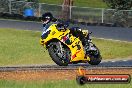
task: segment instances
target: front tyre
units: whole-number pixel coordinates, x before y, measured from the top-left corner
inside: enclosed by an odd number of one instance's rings
[[[49,52],[49,54],[54,62],[55,62],[56,64],[60,66],[67,66],[69,63],[70,61],[69,49],[62,46],[62,47],[59,47],[60,42],[51,42],[48,47],[48,52]],[[63,51],[62,50],[63,49]],[[63,53],[62,53],[63,52]]]

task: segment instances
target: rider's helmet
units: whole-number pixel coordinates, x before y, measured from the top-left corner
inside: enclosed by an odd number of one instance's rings
[[[53,15],[49,12],[42,14],[42,18],[41,19],[44,25],[45,24],[50,23],[52,21],[53,17]]]

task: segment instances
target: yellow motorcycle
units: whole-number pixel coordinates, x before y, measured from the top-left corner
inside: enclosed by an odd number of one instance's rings
[[[69,29],[64,27],[60,28],[58,26],[56,23],[51,23],[53,24],[48,24],[45,26],[45,30],[43,32],[41,36],[40,43],[43,46],[47,49],[48,49],[49,54],[54,62],[58,65],[61,66],[67,66],[69,64],[86,63],[88,63],[92,65],[98,65],[101,61],[102,58],[101,57],[99,49],[94,45],[96,44],[93,44],[90,38],[89,38],[90,33],[86,32],[83,32],[86,37],[87,35],[88,39],[89,45],[89,50],[86,54],[85,46],[83,46],[81,40],[77,37],[76,37],[71,34]]]

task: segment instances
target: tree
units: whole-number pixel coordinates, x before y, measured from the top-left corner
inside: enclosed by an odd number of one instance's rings
[[[71,14],[70,9],[71,11],[70,6],[74,5],[73,4],[73,0],[63,0],[63,2],[62,15],[63,19],[70,19],[70,12]]]
[[[8,3],[10,2],[7,0],[0,0],[0,12],[8,12],[9,10]]]
[[[116,10],[107,10],[105,11],[109,13],[109,16],[111,13],[111,18],[113,22],[114,23],[121,26],[128,27],[131,25],[129,21],[130,20],[132,19],[128,17],[130,16],[132,12],[130,11],[123,11],[126,10],[131,10],[132,8],[132,0],[104,0],[102,1],[106,2],[106,4],[111,8]]]
[[[103,0],[110,8],[120,10],[128,10],[132,9],[132,0]]]

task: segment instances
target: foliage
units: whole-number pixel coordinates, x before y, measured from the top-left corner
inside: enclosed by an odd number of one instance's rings
[[[9,4],[8,0],[0,0],[0,10],[1,12],[5,11],[3,12],[8,12],[9,11],[8,2]],[[2,8],[2,9],[1,10],[1,8]]]
[[[105,3],[106,1],[106,3],[109,7],[113,9],[124,10],[128,10],[132,8],[132,0],[103,0]]]

